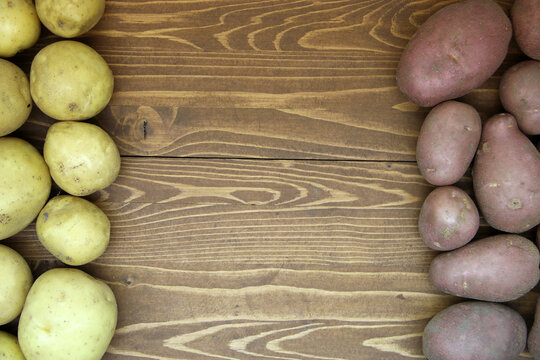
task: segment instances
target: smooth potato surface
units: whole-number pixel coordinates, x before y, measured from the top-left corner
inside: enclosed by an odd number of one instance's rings
[[[482,133],[481,142],[474,162],[472,175],[474,191],[478,206],[489,225],[498,230],[511,233],[522,233],[532,228],[540,223],[540,153],[533,144],[519,129],[515,118],[509,114],[499,114],[492,117],[484,124]]]
[[[57,120],[85,120],[93,117],[103,110],[108,103],[113,93],[114,82],[113,73],[103,58],[92,48],[80,42],[66,40],[53,43],[40,50],[32,62],[30,74],[30,85],[32,98],[38,107],[47,115]]]
[[[106,132],[96,125],[80,122],[65,121],[53,124],[48,130],[44,146],[44,158],[50,168],[50,173],[56,184],[69,194],[76,196],[85,196],[107,187],[115,181],[120,169],[120,157],[119,152],[114,142]]]
[[[117,305],[114,295],[111,290],[105,283],[94,278],[80,270],[71,268],[56,268],[46,272],[37,279],[30,290],[19,321],[18,333],[21,349],[27,360],[51,360],[98,360],[102,358],[113,336],[117,319]]]
[[[14,335],[7,333],[3,331],[0,331],[0,359],[5,360],[25,360],[25,359],[20,349],[17,339]]]
[[[27,227],[37,216],[49,197],[51,186],[51,179],[48,168],[42,156],[32,145],[25,141],[14,137],[1,137],[0,142],[0,187],[0,240],[10,237]]]
[[[0,0],[0,57],[12,57],[20,51],[29,48],[35,44],[40,36],[41,24],[38,17],[32,0]]]
[[[0,136],[4,136],[16,130],[27,120],[32,108],[32,100],[30,94],[29,82],[23,71],[17,66],[6,60],[0,59]]]
[[[540,0],[515,0],[512,6],[511,13],[514,32],[516,41],[522,51],[528,56],[536,60],[540,60]]]
[[[535,360],[540,359],[540,301],[537,300],[536,308],[534,317],[534,321],[531,329],[529,333],[527,343],[529,352]]]
[[[422,125],[417,142],[416,157],[419,168],[425,179],[432,184],[437,186],[452,185],[461,179],[470,165],[473,159],[480,140],[482,125],[480,114],[470,105],[454,101],[446,101],[433,108],[428,114]]]
[[[497,70],[505,58],[512,35],[512,26],[508,17],[500,6],[492,0],[466,0],[448,5],[431,16],[417,31],[403,52],[397,70],[397,83],[402,92],[412,101],[421,106],[430,107],[444,101],[460,97],[481,85]]]
[[[52,33],[65,38],[71,38],[82,35],[87,32],[96,25],[103,15],[105,8],[105,0],[36,0],[36,7],[38,15],[41,21]]]
[[[94,260],[103,254],[109,242],[110,232],[110,222],[101,209],[94,204],[82,198],[66,195],[61,195],[50,200],[41,211],[36,222],[36,230],[39,240],[47,250],[57,258],[66,264],[74,266],[79,266]]]
[[[428,360],[515,360],[525,348],[527,336],[527,325],[519,313],[505,305],[476,301],[468,301],[451,306],[434,316],[426,326],[423,336],[423,352]]]
[[[443,292],[451,295],[478,300],[497,302],[506,302],[519,298],[536,286],[540,278],[540,255],[537,247],[528,239],[518,235],[510,234],[500,234],[472,242],[458,249],[439,255],[432,261],[429,272],[431,282],[437,288]]]
[[[4,245],[0,245],[0,325],[7,324],[16,318],[21,312],[28,292],[32,284],[33,278],[29,267],[23,257],[14,250]]]
[[[473,201],[466,192],[454,186],[436,187],[426,198],[421,209],[419,219],[419,231],[422,238],[426,245],[434,250],[445,251],[452,250],[462,246],[469,242],[477,233],[479,226],[479,214],[476,206]]]

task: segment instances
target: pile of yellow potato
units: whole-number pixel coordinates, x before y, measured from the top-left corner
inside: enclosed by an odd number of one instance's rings
[[[68,266],[79,266],[95,260],[104,252],[109,243],[110,221],[101,209],[82,197],[108,187],[116,180],[120,167],[119,151],[110,136],[98,126],[80,121],[92,118],[106,107],[112,97],[114,78],[111,70],[103,58],[89,46],[77,41],[61,40],[48,45],[39,51],[32,62],[29,78],[19,67],[7,60],[0,59],[0,241],[18,233],[35,220],[38,239],[50,253]],[[105,283],[73,267],[57,268],[45,272],[34,281],[28,263],[14,250],[0,243],[0,325],[15,321],[20,314],[17,336],[0,331],[0,359],[53,360],[69,359],[86,360],[101,359],[112,339],[117,323],[117,305],[113,292]],[[89,31],[101,18],[105,9],[105,0],[34,0],[0,0],[0,58],[7,58],[33,46],[39,38],[42,24],[54,34],[64,38],[74,38]],[[48,129],[42,154],[27,141],[9,135],[29,118],[33,103],[45,114],[58,121]],[[50,198],[52,180],[67,194]]]

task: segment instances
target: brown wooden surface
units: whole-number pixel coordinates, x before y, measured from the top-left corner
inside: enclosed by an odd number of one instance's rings
[[[115,73],[115,93],[109,106],[94,120],[112,135],[123,155],[121,174],[114,185],[89,197],[109,215],[112,225],[111,244],[103,256],[83,269],[109,283],[119,303],[118,329],[105,359],[379,359],[398,360],[422,358],[421,333],[432,315],[461,299],[441,294],[430,285],[426,271],[435,254],[422,243],[417,230],[417,218],[422,201],[432,188],[419,174],[415,161],[416,136],[427,111],[407,101],[396,87],[394,75],[401,51],[416,29],[429,15],[452,1],[358,0],[156,0],[108,0],[105,16],[95,29],[80,39],[102,54]],[[506,61],[491,79],[463,99],[479,108],[484,118],[502,110],[496,94],[501,72],[524,57],[513,43]],[[21,252],[37,275],[60,264],[39,244],[33,225],[4,243]],[[40,148],[51,120],[35,109],[28,123],[16,133]],[[13,59],[27,72],[33,55],[43,46],[58,39],[45,31],[38,45]],[[523,314],[530,325],[537,294],[533,292],[509,304]],[[478,237],[494,233],[483,221]],[[458,185],[471,192],[469,174]],[[513,1],[499,1],[508,10]]]

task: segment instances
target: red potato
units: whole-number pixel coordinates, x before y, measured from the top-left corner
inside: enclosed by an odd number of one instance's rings
[[[476,206],[471,198],[462,190],[454,186],[446,186],[444,187],[438,187],[429,194],[422,205],[419,218],[419,231],[422,238],[426,245],[435,250],[444,251],[456,249],[468,243],[477,233],[479,226],[479,214]]]
[[[443,292],[451,295],[480,300],[496,302],[504,302],[517,299],[532,289],[538,282],[540,278],[540,254],[537,247],[529,240],[521,236],[512,234],[500,234],[472,242],[458,249],[439,255],[432,261],[429,272],[431,281],[434,286]]]
[[[512,113],[515,117],[518,123],[519,128],[526,134],[540,134],[540,61],[531,60],[518,63],[506,71],[501,79],[499,91],[501,101],[506,111]]]
[[[505,232],[520,233],[527,231],[540,223],[540,153],[528,138],[519,130],[515,118],[509,114],[500,114],[491,118],[484,124],[481,141],[473,167],[473,185],[478,207],[488,223],[494,228]]]
[[[480,140],[482,125],[480,114],[470,105],[454,101],[446,101],[433,108],[428,114],[422,125],[417,142],[416,157],[419,168],[426,181],[434,185],[440,186],[453,184],[459,181],[469,167],[473,159]]]
[[[505,305],[476,301],[468,301],[450,306],[433,317],[425,328],[423,336],[423,352],[427,360],[515,360],[525,348],[527,336],[527,328],[524,320],[519,313]]]
[[[528,339],[528,349],[532,357],[536,360],[540,360],[540,301],[537,301],[535,313],[534,322],[529,334]]]
[[[515,0],[511,10],[511,14],[515,38],[518,45],[525,54],[533,59],[540,60],[540,0]]]
[[[507,53],[509,43],[512,36],[512,26],[508,17],[500,6],[492,0],[465,0],[446,6],[431,16],[418,30],[404,50],[397,69],[397,82],[400,89],[410,100],[421,106],[430,107],[444,101],[465,95],[485,82],[501,65]]]

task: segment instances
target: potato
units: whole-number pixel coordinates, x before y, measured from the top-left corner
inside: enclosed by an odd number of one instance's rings
[[[52,33],[65,38],[71,38],[82,35],[87,32],[96,25],[103,15],[105,8],[105,0],[36,0],[36,8],[39,17],[44,26],[48,28]]]
[[[25,360],[25,359],[21,351],[16,337],[10,334],[0,330],[0,359],[5,360]]]
[[[446,6],[431,16],[417,31],[403,52],[397,70],[397,82],[400,89],[410,100],[421,106],[430,107],[444,101],[462,96],[484,83],[497,69],[502,63],[507,53],[509,43],[512,36],[512,27],[509,19],[501,7],[492,0],[466,0]]]
[[[462,190],[454,186],[445,186],[443,187],[438,187],[429,194],[422,205],[419,218],[419,231],[422,238],[426,245],[431,248],[437,250],[452,250],[462,246],[469,242],[477,233],[479,226],[479,213],[472,199]]]
[[[102,358],[113,336],[117,320],[117,304],[113,293],[109,287],[103,282],[94,278],[80,270],[71,268],[56,268],[46,272],[37,279],[30,290],[19,321],[18,334],[21,349],[27,360],[53,359],[58,360],[98,360]]]
[[[120,157],[119,152],[114,142],[106,132],[96,125],[80,122],[65,121],[53,124],[49,129],[46,136],[44,147],[44,158],[49,167],[52,177],[58,186],[68,193],[75,196],[85,196],[107,187],[115,181],[120,169]]]
[[[482,125],[480,114],[470,105],[454,101],[446,101],[433,108],[428,114],[422,125],[417,142],[416,157],[419,168],[425,179],[431,184],[440,186],[453,184],[459,181],[469,167],[473,159],[480,140]]]
[[[514,32],[516,41],[521,50],[528,56],[536,60],[540,60],[540,0],[515,0],[511,10],[511,14]]]
[[[23,71],[15,65],[6,60],[0,59],[0,72],[2,81],[0,81],[0,136],[6,135],[18,129],[29,117],[32,107],[32,102],[30,94],[29,82]]]
[[[11,137],[2,137],[0,141],[0,183],[0,240],[10,237],[27,227],[37,216],[49,197],[51,186],[51,180],[48,167],[40,153],[26,141]]]
[[[32,284],[33,278],[29,267],[23,257],[14,250],[4,245],[0,245],[0,325],[6,324],[12,321],[20,314],[28,292]]]
[[[42,49],[35,57],[31,65],[30,78],[30,86],[32,98],[38,107],[47,115],[57,120],[83,120],[93,117],[103,110],[108,103],[113,93],[114,81],[112,72],[103,58],[94,50],[88,46],[79,42],[66,40],[51,44]]]
[[[432,261],[429,272],[431,282],[437,288],[447,294],[479,300],[498,302],[504,302],[517,299],[532,289],[538,282],[540,278],[540,255],[536,246],[529,240],[519,235],[509,234],[501,234],[474,241],[458,249],[439,255]]]
[[[475,301],[468,301],[450,306],[433,317],[425,328],[423,336],[423,354],[429,360],[513,360],[518,358],[520,354],[525,348],[527,336],[527,329],[525,321],[518,312],[505,305]]]
[[[528,138],[519,130],[515,118],[509,114],[500,114],[492,117],[484,125],[480,144],[473,167],[472,175],[474,191],[479,209],[489,224],[494,228],[505,232],[516,233],[521,233],[530,229],[540,223],[540,153]]]
[[[540,62],[531,60],[518,63],[506,71],[501,79],[499,91],[501,101],[506,111],[512,113],[516,119],[519,127],[525,134],[540,134]]]
[[[61,195],[50,200],[41,211],[36,222],[36,229],[38,238],[44,247],[63,263],[74,266],[82,265],[92,261],[101,256],[106,249],[109,242],[110,232],[110,223],[107,217],[99,207],[84,199],[67,195]]]
[[[40,36],[41,24],[39,20],[32,0],[0,0],[0,35],[0,57],[12,57],[20,51],[29,48],[35,44]]]
[[[528,349],[533,358],[536,360],[540,359],[540,298],[537,302],[534,318],[534,322],[528,336]]]

